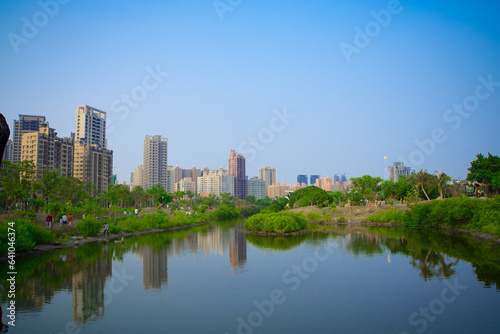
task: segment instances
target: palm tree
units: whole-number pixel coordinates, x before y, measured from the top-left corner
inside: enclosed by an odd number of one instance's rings
[[[427,173],[428,172],[422,169],[417,173],[414,176],[416,183],[416,188],[420,187],[422,190],[427,199],[427,200],[431,201],[423,186],[430,185],[431,175]]]
[[[451,177],[445,174],[444,171],[440,171],[442,172],[436,172],[436,177],[437,177],[436,181],[440,194],[440,198],[438,199],[443,199],[443,185],[444,187],[447,183],[447,182],[451,181]]]

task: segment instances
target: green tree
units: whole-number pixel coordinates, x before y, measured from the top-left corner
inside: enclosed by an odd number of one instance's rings
[[[414,174],[410,177],[414,180],[416,188],[420,187],[427,199],[427,200],[431,200],[430,199],[424,187],[432,184],[432,175],[426,172],[428,171],[421,169],[418,173]]]
[[[61,181],[61,170],[57,169],[50,171],[48,169],[44,169],[40,178],[37,179],[34,184],[34,189],[40,191],[42,198],[45,200],[45,204],[47,204],[53,199],[57,199],[56,189],[58,185]]]
[[[22,206],[25,207],[28,200],[32,197],[34,190],[33,186],[35,178],[35,166],[33,162],[25,160],[16,164],[13,164],[5,160],[0,169],[0,183],[1,197],[3,201],[3,205],[9,215],[11,209],[18,203],[22,203]]]
[[[481,154],[476,154],[476,159],[470,163],[471,165],[468,169],[467,180],[484,184],[486,189],[486,193],[488,197],[492,197],[498,195],[500,191],[500,157],[491,155],[489,152],[487,157],[485,157]]]
[[[378,177],[373,177],[369,175],[364,175],[361,177],[355,177],[350,179],[353,183],[355,191],[356,190],[363,196],[364,200],[369,199],[373,200],[376,198],[377,194],[381,189],[382,178]]]
[[[289,204],[291,208],[296,207],[312,206],[314,205],[322,207],[328,205],[332,199],[326,191],[315,186],[307,186],[309,187],[302,188],[295,191],[290,194]]]
[[[443,193],[443,188],[446,187],[448,182],[451,181],[451,177],[445,174],[444,171],[439,171],[441,172],[436,172],[436,183],[438,187],[440,195],[440,197],[438,198],[442,199],[444,198]]]

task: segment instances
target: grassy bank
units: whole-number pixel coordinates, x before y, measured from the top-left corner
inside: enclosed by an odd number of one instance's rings
[[[43,244],[60,244],[68,241],[69,236],[75,236],[80,235],[85,238],[94,236],[100,233],[104,224],[108,223],[110,233],[116,234],[122,232],[132,232],[145,231],[155,229],[166,229],[174,227],[188,226],[201,223],[206,222],[212,219],[217,219],[237,217],[241,215],[241,210],[233,206],[222,206],[217,209],[209,213],[199,213],[187,215],[181,211],[171,216],[163,212],[145,214],[138,218],[134,216],[128,216],[117,218],[97,219],[93,217],[87,217],[76,224],[76,228],[73,226],[64,226],[60,228],[49,229],[43,226],[37,225],[32,221],[24,219],[16,219],[0,222],[0,255],[7,254],[8,252],[10,232],[9,227],[15,231],[15,248],[16,252],[21,252],[33,249],[36,245]]]
[[[399,223],[405,226],[418,226],[443,227],[469,230],[487,233],[500,236],[500,195],[492,199],[481,199],[464,197],[430,201],[413,205],[407,212],[400,212],[393,210],[389,210],[368,216],[365,220],[373,222],[386,222]]]

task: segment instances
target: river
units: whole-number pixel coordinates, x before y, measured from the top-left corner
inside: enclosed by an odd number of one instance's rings
[[[244,234],[241,220],[216,222],[187,229],[125,238],[124,243],[96,243],[17,259],[16,267],[16,323],[9,328],[9,333],[285,333],[491,333],[498,333],[500,326],[500,251],[498,246],[474,239],[466,234],[447,233],[430,229],[370,228],[358,226],[325,227],[314,233],[292,237],[267,237]],[[7,322],[7,268],[5,263],[0,263],[1,286],[0,299],[4,312],[3,321]]]

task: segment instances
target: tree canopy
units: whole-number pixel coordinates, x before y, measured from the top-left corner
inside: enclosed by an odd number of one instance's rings
[[[331,200],[331,196],[325,191],[315,186],[307,186],[309,187],[302,188],[290,194],[289,204],[290,208],[297,207],[311,206],[313,205],[322,206],[326,206]]]
[[[487,157],[485,157],[481,154],[476,154],[476,159],[470,163],[471,167],[468,168],[469,172],[467,176],[467,181],[477,182],[486,185],[486,192],[488,196],[495,196],[499,194],[500,190],[500,157],[491,155],[489,152]]]

